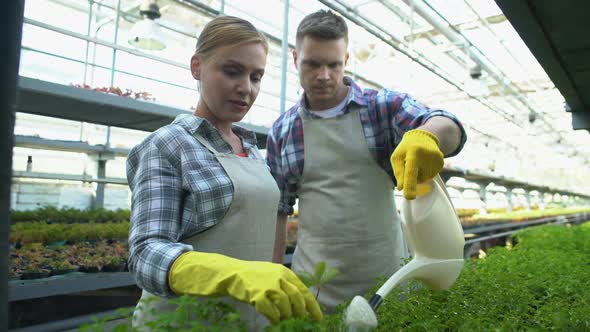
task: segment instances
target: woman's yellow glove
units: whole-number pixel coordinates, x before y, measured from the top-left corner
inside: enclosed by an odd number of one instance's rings
[[[278,323],[280,320],[295,317],[301,318],[309,314],[312,319],[319,320],[323,318],[320,306],[310,291],[291,270],[282,265],[269,262],[241,260],[218,254],[197,252],[187,252],[178,257],[173,264],[169,274],[169,286],[177,294],[187,294],[201,296],[230,296],[239,301],[252,304],[258,312],[264,315],[274,324]]]
[[[444,163],[444,156],[439,147],[439,142],[437,137],[433,134],[427,131],[418,129],[414,129],[405,133],[401,141],[392,154],[390,159],[397,182],[397,189],[403,192],[406,199],[410,200],[416,198],[417,190],[417,184],[422,183],[434,177],[442,170]]]

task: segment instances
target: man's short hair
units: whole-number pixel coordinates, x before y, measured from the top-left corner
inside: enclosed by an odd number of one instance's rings
[[[296,41],[296,46],[299,50],[304,37],[308,36],[314,39],[321,40],[335,40],[343,38],[348,45],[348,30],[347,25],[343,18],[329,10],[320,10],[304,17],[297,28]]]

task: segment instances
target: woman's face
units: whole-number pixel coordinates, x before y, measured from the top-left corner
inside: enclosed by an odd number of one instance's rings
[[[248,44],[230,45],[215,49],[209,57],[203,61],[199,56],[194,55],[191,60],[191,70],[194,78],[200,81],[200,96],[197,108],[196,114],[210,121],[214,124],[226,124],[240,121],[245,115],[253,104],[259,92],[266,62],[267,54],[261,43],[246,43]]]

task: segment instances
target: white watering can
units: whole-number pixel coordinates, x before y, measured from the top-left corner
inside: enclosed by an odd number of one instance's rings
[[[464,234],[459,220],[444,184],[439,175],[432,180],[419,186],[427,185],[426,193],[413,200],[404,200],[401,207],[402,215],[402,226],[407,243],[413,255],[413,259],[391,276],[368,302],[361,296],[355,296],[345,313],[345,322],[349,332],[356,332],[367,331],[378,326],[375,311],[389,292],[402,282],[411,279],[417,279],[421,281],[432,290],[441,290],[448,289],[458,277],[463,266]]]

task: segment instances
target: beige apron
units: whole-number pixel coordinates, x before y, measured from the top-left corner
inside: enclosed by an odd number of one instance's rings
[[[214,154],[232,181],[234,188],[232,203],[225,216],[220,223],[208,230],[181,241],[193,246],[195,251],[218,253],[244,260],[271,261],[274,243],[279,196],[279,190],[265,163],[264,159],[254,160],[234,155],[217,152],[203,137],[197,136],[198,141]],[[133,326],[143,326],[145,322],[152,320],[151,309],[156,308],[155,312],[170,311],[176,309],[164,298],[160,298],[144,290],[142,296],[134,313]],[[235,306],[241,314],[242,319],[248,322],[250,331],[261,331],[269,322],[264,316],[256,312],[252,305],[236,301],[226,296],[223,301]],[[147,308],[140,310],[141,300],[150,299]],[[140,329],[144,331],[149,329]]]
[[[312,119],[302,109],[298,109],[303,121],[305,162],[299,193],[299,222],[297,247],[294,253],[292,270],[313,273],[315,265],[322,261],[328,266],[341,271],[336,278],[321,287],[318,301],[330,311],[337,305],[356,295],[362,295],[372,287],[379,276],[390,277],[400,266],[402,257],[408,257],[395,204],[392,180],[376,162],[370,153],[362,128],[358,106],[351,104],[352,109],[349,113],[332,118]]]

